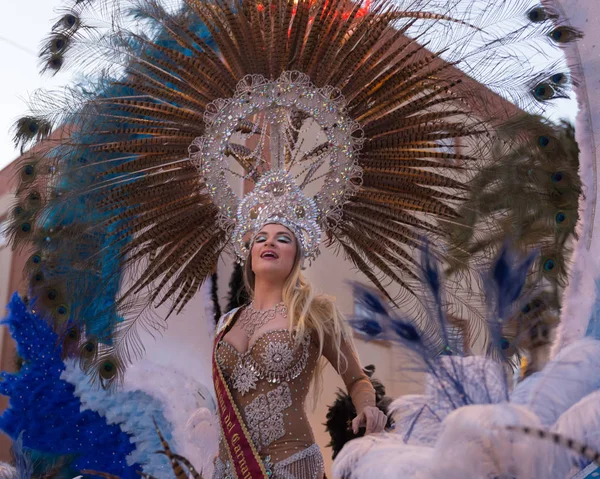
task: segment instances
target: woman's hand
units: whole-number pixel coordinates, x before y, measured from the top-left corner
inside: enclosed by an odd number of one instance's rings
[[[352,422],[352,427],[354,434],[357,434],[360,427],[365,426],[366,428],[366,434],[377,433],[383,431],[387,422],[387,417],[379,408],[372,406],[366,406],[363,410]]]

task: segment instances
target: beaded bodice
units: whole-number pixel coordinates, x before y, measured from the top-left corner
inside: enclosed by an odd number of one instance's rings
[[[252,390],[256,388],[258,381],[264,380],[272,384],[278,384],[296,379],[307,365],[309,355],[310,335],[306,334],[298,346],[294,345],[294,340],[287,329],[276,329],[263,332],[250,346],[246,353],[241,353],[225,340],[221,340],[217,352],[217,359],[232,388],[236,390],[243,396]]]
[[[320,357],[316,335],[309,331],[301,338],[297,338],[286,329],[279,328],[263,331],[250,343],[246,352],[240,352],[226,340],[227,334],[217,344],[216,359],[226,381],[233,399],[244,420],[253,444],[262,458],[273,479],[320,479],[323,474],[323,459],[314,438],[305,410],[305,404],[310,384]],[[344,340],[342,352],[346,359],[343,371],[339,371],[349,390],[354,393],[353,400],[357,397],[357,410],[365,404],[374,403],[374,392],[370,383],[363,373],[351,344]],[[221,479],[231,477],[230,462],[225,444],[221,441],[219,455],[215,464],[215,478]],[[329,350],[327,340],[324,345],[323,354],[336,369],[340,369],[333,350]],[[235,320],[234,313],[229,318],[231,323]],[[227,327],[221,322],[220,328]]]
[[[241,353],[225,340],[221,340],[217,349],[217,360],[235,400],[245,420],[255,445],[259,451],[278,449],[282,440],[286,443],[286,447],[293,443],[300,449],[311,445],[313,441],[312,433],[304,412],[304,404],[316,362],[317,351],[308,333],[297,344],[287,329],[273,329],[260,334],[245,353]],[[291,435],[302,430],[301,439]]]

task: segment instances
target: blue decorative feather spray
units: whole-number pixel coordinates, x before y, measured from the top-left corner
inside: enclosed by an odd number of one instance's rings
[[[122,431],[118,425],[108,425],[105,419],[94,411],[81,411],[81,403],[75,395],[74,386],[59,378],[65,368],[61,358],[61,348],[59,338],[46,322],[30,312],[16,293],[9,304],[9,313],[5,322],[17,344],[17,353],[25,360],[21,369],[17,374],[1,373],[0,392],[10,398],[9,408],[0,416],[0,428],[14,440],[22,435],[23,447],[55,458],[73,455],[74,459],[70,465],[74,470],[91,469],[102,470],[117,475],[123,479],[138,478],[136,471],[141,469],[138,464],[128,465],[126,458],[136,447],[130,442],[130,436]]]
[[[423,288],[423,302],[427,305],[428,317],[421,321],[412,320],[397,315],[391,310],[384,297],[373,289],[355,282],[351,283],[356,303],[360,305],[363,312],[360,317],[350,319],[351,326],[364,337],[392,341],[411,352],[417,367],[421,367],[430,377],[430,389],[438,398],[435,403],[447,411],[471,404],[493,403],[500,397],[509,398],[505,375],[501,370],[497,375],[494,371],[494,380],[500,382],[497,388],[484,379],[487,373],[484,367],[474,367],[473,362],[485,362],[484,358],[475,358],[471,361],[465,360],[455,328],[445,316],[443,286],[437,261],[426,246],[423,253],[421,264]],[[502,328],[505,320],[521,301],[521,292],[530,268],[537,254],[532,253],[520,261],[505,243],[489,272],[483,276],[486,287],[488,312],[488,338],[487,355],[492,359],[507,360],[502,351]],[[478,383],[473,379],[473,374],[481,374],[481,388],[466,388]]]

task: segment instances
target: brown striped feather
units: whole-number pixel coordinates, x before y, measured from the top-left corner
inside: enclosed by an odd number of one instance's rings
[[[364,235],[357,231],[348,230],[345,226],[341,226],[341,231],[349,237],[354,244],[358,247],[361,253],[370,263],[387,277],[403,287],[407,291],[414,295],[414,291],[388,264],[388,262],[392,263],[394,262],[399,263],[398,260],[391,256],[385,248],[373,241],[369,239]]]
[[[459,181],[444,175],[428,171],[412,168],[397,166],[398,167],[383,169],[375,169],[367,167],[364,168],[363,178],[368,177],[375,181],[380,180],[389,180],[396,183],[396,188],[400,188],[403,181],[407,181],[422,185],[442,187],[464,190],[468,189],[466,185]]]
[[[372,267],[366,261],[362,259],[361,255],[345,241],[339,236],[332,232],[332,237],[342,248],[344,252],[358,269],[393,303],[395,304],[394,300],[389,294],[376,275],[372,271]]]
[[[360,208],[375,212],[389,216],[392,220],[421,229],[428,232],[439,234],[443,234],[443,230],[434,224],[423,220],[408,212],[405,209],[391,205],[381,205],[364,198],[362,199],[354,197],[344,208]]]
[[[364,189],[357,194],[359,199],[370,201],[383,206],[390,205],[415,211],[451,218],[455,218],[457,215],[452,209],[443,203],[437,202],[432,199],[423,199],[407,194],[395,193],[393,194],[370,189]]]

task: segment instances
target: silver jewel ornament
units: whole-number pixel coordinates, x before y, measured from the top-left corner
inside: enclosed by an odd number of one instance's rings
[[[288,344],[284,342],[269,342],[266,346],[264,352],[260,354],[265,364],[266,369],[277,374],[282,374],[286,372],[293,362],[293,352]]]
[[[208,191],[219,212],[219,225],[231,235],[237,257],[243,262],[248,255],[247,243],[249,235],[257,233],[266,223],[277,223],[284,225],[294,233],[301,246],[303,257],[312,259],[316,257],[323,229],[335,225],[341,218],[341,208],[351,195],[355,194],[361,182],[363,172],[357,163],[357,155],[363,143],[363,133],[359,124],[346,113],[346,101],[338,89],[328,86],[318,88],[312,84],[308,76],[300,72],[286,71],[277,79],[272,81],[260,75],[248,75],[239,82],[233,98],[216,100],[207,106],[204,117],[206,127],[204,136],[195,139],[189,149],[190,158],[201,171]],[[236,194],[241,182],[233,183],[234,178],[255,181],[254,189],[240,197]],[[317,188],[313,194],[307,193],[310,188]]]
[[[259,378],[253,367],[246,361],[239,361],[236,365],[232,374],[231,379],[232,386],[243,396],[251,390],[255,389]]]
[[[277,314],[281,315],[283,318],[287,318],[287,308],[282,301],[271,308],[266,310],[256,310],[252,302],[246,306],[242,312],[239,319],[239,323],[249,339],[253,336],[256,331],[275,318]]]

